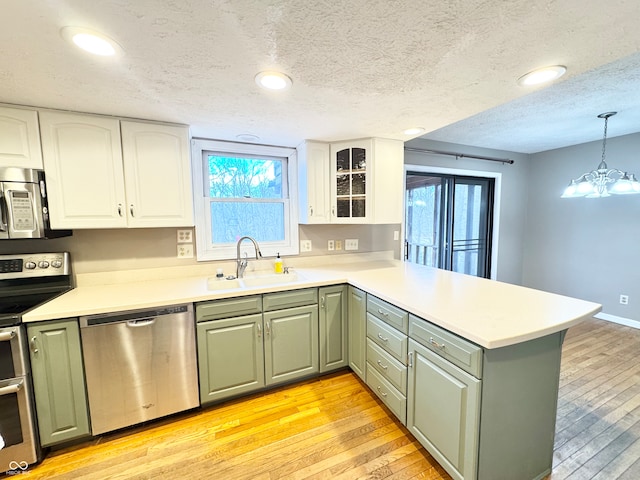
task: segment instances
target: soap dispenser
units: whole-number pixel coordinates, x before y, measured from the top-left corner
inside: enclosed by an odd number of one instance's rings
[[[279,252],[278,251],[277,256],[274,262],[274,269],[275,273],[283,273],[283,262],[280,256]]]

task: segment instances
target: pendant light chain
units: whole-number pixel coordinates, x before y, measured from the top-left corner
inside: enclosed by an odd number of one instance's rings
[[[604,117],[605,121],[604,128],[604,133],[602,149],[602,162],[605,166],[604,168],[606,168],[605,158],[606,142],[607,138],[607,130],[608,120],[609,116],[608,115]]]

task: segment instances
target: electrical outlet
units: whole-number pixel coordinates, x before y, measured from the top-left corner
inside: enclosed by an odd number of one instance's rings
[[[333,251],[335,248],[335,244],[334,240],[329,240],[328,243],[328,249],[329,251]]]
[[[340,240],[336,240],[335,243],[335,249],[338,250],[342,250],[342,241]]]
[[[301,240],[300,243],[300,252],[311,252],[312,250],[312,244],[311,240]]]
[[[619,298],[619,303],[624,305],[628,305],[629,299],[628,295],[625,295],[621,294]]]
[[[359,243],[358,239],[346,239],[345,242],[345,250],[358,250],[358,243]]]
[[[181,244],[177,245],[177,257],[180,258],[193,258],[194,254],[193,247],[193,245],[189,243],[190,244]]]
[[[180,243],[193,243],[192,230],[177,230],[177,242]]]

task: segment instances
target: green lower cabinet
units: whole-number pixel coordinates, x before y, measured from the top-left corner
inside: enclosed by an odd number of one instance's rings
[[[347,286],[339,285],[340,286],[320,287],[319,292],[320,303],[319,314],[320,356],[320,372],[324,373],[348,366],[348,345]]]
[[[263,313],[264,327],[264,360],[266,384],[271,385],[287,382],[319,372],[318,339],[318,309],[317,305],[306,306],[268,312]]]
[[[478,461],[478,440],[481,388],[481,381],[463,371],[427,348],[410,339],[409,344],[408,390],[407,399],[407,428],[455,480],[472,480],[476,478]]]
[[[359,376],[361,380],[365,381],[366,369],[366,293],[354,287],[350,286],[348,288],[348,356],[350,368]]]
[[[30,346],[30,354],[40,441],[43,447],[89,435],[89,419],[78,321],[74,320],[28,324],[27,330]]]
[[[263,334],[262,313],[233,318],[197,323],[198,362],[199,366],[200,394],[201,403],[204,404],[257,390],[265,386],[265,381],[263,361]]]

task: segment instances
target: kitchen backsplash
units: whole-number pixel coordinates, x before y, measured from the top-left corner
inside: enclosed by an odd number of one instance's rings
[[[72,237],[47,240],[13,240],[0,242],[0,254],[65,251],[71,252],[74,272],[79,274],[194,265],[198,264],[195,258],[185,259],[177,258],[177,228],[153,228],[142,229],[75,230]],[[388,251],[393,252],[394,258],[400,258],[401,240],[393,240],[395,231],[400,231],[400,224],[392,225],[307,225],[299,227],[300,240],[312,240],[312,251],[301,253],[300,257],[335,255]],[[346,239],[358,239],[358,251],[344,251],[344,243]],[[342,241],[342,250],[328,251],[328,240]],[[287,256],[283,262],[287,264]],[[220,262],[208,262],[214,264]]]

